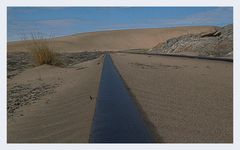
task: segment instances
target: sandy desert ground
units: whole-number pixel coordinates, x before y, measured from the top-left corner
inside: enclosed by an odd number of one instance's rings
[[[84,33],[77,34],[68,36],[58,37],[53,40],[50,44],[52,44],[51,46],[58,50],[58,52],[69,52],[90,51],[94,51],[98,50],[103,51],[115,51],[131,49],[142,48],[151,48],[162,42],[164,42],[169,39],[175,37],[188,34],[208,33],[216,30],[216,27],[208,26],[195,26],[193,27],[186,27],[166,28],[144,29],[138,29],[120,30],[104,31]],[[17,41],[15,42],[8,42],[8,47],[7,45],[8,52],[26,52],[26,42]]]
[[[26,48],[26,42],[22,41],[8,42],[8,59],[7,88],[8,92],[7,103],[8,118],[7,123],[7,141],[10,143],[81,143],[88,142],[94,113],[103,61],[103,56],[101,51],[114,51],[111,55],[115,64],[125,83],[134,98],[137,105],[146,122],[157,142],[162,143],[229,143],[233,142],[233,63],[229,62],[178,57],[145,55],[125,53],[118,53],[115,51],[127,50],[126,52],[146,52],[146,49],[150,49],[157,45],[163,43],[172,38],[190,34],[207,34],[216,32],[216,27],[208,26],[201,27],[184,27],[149,29],[137,29],[91,32],[55,38],[53,41],[49,41],[49,46],[58,52],[63,62],[62,66],[56,66],[44,65],[36,67],[33,63],[32,59]]]
[[[111,55],[116,66],[124,80],[148,126],[155,138],[156,142],[163,143],[233,143],[233,65],[231,62],[162,56],[158,56],[123,53],[113,53]],[[8,53],[8,112],[7,131],[8,143],[84,143],[88,142],[94,113],[103,61],[103,55],[91,55],[85,54],[80,56],[68,53],[64,55],[67,66],[57,67],[46,65],[35,67],[31,63],[29,56],[25,53]]]
[[[125,81],[146,121],[158,142],[171,143],[229,143],[233,142],[233,64],[230,62],[207,60],[203,60],[187,58],[180,58],[164,56],[152,56],[142,55],[117,53],[119,54],[112,54],[112,58],[122,77]]]
[[[20,67],[20,72],[14,73],[9,77],[7,85],[8,91],[8,109],[7,132],[7,143],[59,143],[57,142],[65,143],[83,143],[88,142],[89,138],[91,125],[95,109],[96,98],[98,91],[98,87],[102,65],[103,58],[101,55],[99,58],[74,64],[67,67],[58,67],[46,65],[35,67],[31,67],[23,69]],[[18,63],[14,66],[22,66]],[[25,61],[27,62],[27,57],[25,57]]]

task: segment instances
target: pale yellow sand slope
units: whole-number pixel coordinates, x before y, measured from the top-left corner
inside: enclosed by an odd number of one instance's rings
[[[154,127],[152,130],[158,134],[157,138],[158,142],[177,143],[188,142],[212,143],[219,142],[233,142],[233,69],[233,64],[228,62],[182,58],[158,56],[151,56],[131,54],[113,54],[112,57],[123,78],[135,97],[137,102],[142,108],[143,113],[146,120],[151,122]]]
[[[120,30],[104,31],[84,33],[60,37],[56,38],[53,42],[51,42],[52,46],[56,48],[60,52],[69,52],[90,51],[100,50],[103,51],[115,51],[139,48],[151,48],[155,46],[160,42],[164,42],[168,39],[182,35],[190,34],[205,33],[211,32],[215,31],[215,27],[209,26],[196,26],[194,27],[185,27],[167,28],[145,29],[138,29]],[[26,43],[20,41],[16,42],[8,42],[8,52],[15,52],[26,51]]]
[[[96,99],[102,65],[102,56],[101,58],[78,64],[71,68],[60,68],[46,65],[26,70],[9,81],[8,86],[12,86],[22,84],[40,85],[41,83],[54,84],[59,85],[54,89],[54,93],[42,97],[33,104],[29,105],[25,105],[18,109],[14,115],[8,119],[7,132],[7,142],[12,143],[12,142],[19,143],[23,142],[27,143],[31,142],[36,143],[40,142],[49,143],[55,143],[88,142],[93,116],[94,115]],[[90,95],[94,99],[90,100]]]

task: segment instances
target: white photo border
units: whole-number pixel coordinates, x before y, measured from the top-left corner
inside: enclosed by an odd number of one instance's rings
[[[240,149],[240,108],[240,37],[240,0],[86,0],[43,0],[39,1],[33,0],[0,0],[0,22],[1,26],[0,31],[0,95],[1,99],[0,104],[0,149],[19,149],[30,150],[34,149],[36,150],[45,149],[43,150],[52,149],[58,149],[62,150],[69,149],[100,149],[104,150],[113,149],[137,149],[139,150],[146,149],[181,150],[190,150],[215,149],[219,150],[226,149],[230,150],[233,149]],[[234,7],[234,54],[233,89],[234,93],[233,97],[234,103],[233,107],[234,115],[234,143],[232,144],[163,144],[7,144],[7,115],[6,111],[7,87],[7,29],[7,7],[12,7],[14,6],[25,6],[48,7],[61,7],[94,6],[99,7],[108,6],[127,7],[136,6],[134,7],[143,6],[152,6],[157,7],[170,6],[186,6],[193,7],[191,6],[199,7],[204,6],[208,7],[212,6],[227,7]]]

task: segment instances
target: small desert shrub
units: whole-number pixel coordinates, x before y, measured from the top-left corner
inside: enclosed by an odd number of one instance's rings
[[[50,37],[51,38],[46,38],[43,34],[39,33],[32,33],[30,39],[26,41],[27,47],[27,48],[30,52],[32,55],[33,60],[36,64],[37,65],[49,64],[50,65],[61,65],[61,63],[58,56],[59,56],[50,45],[53,39]]]
[[[43,48],[32,48],[31,51],[33,58],[33,59],[37,65],[49,64],[50,65],[56,65],[57,63],[57,57],[56,59],[57,55],[54,52],[47,47]]]

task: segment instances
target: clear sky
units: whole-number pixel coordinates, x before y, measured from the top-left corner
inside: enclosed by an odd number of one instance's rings
[[[21,39],[23,34],[28,34],[32,32],[52,33],[56,36],[60,36],[74,34],[84,32],[100,31],[105,30],[110,30],[144,28],[159,28],[164,27],[187,26],[194,26],[207,25],[222,26],[233,23],[233,11],[232,7],[8,7],[7,29],[8,35],[8,41],[12,41]]]

